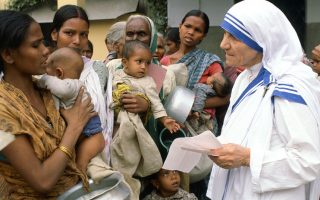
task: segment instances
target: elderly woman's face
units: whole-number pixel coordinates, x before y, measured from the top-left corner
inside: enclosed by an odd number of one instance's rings
[[[262,61],[262,53],[260,53],[251,48],[241,41],[237,39],[229,33],[225,32],[222,40],[220,46],[225,52],[226,61],[226,65],[228,66],[235,67],[242,66],[248,68]]]
[[[151,30],[149,30],[149,26],[146,21],[140,18],[136,18],[127,23],[126,28],[126,41],[138,40],[148,45],[149,47],[151,40]]]

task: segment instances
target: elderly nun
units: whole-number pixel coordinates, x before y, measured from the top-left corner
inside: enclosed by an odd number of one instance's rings
[[[319,199],[320,190],[317,178],[320,172],[320,85],[310,67],[302,63],[303,52],[296,32],[284,14],[270,2],[262,0],[245,0],[236,4],[227,12],[221,25],[225,32],[220,46],[225,52],[227,65],[235,67],[242,66],[246,68],[236,80],[231,96],[230,103],[225,119],[220,140],[223,144],[222,148],[212,150],[210,157],[215,164],[212,171],[207,193],[208,197],[215,200],[288,200]]]

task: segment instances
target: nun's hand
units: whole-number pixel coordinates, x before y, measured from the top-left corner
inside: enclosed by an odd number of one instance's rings
[[[250,149],[237,144],[224,144],[221,148],[213,149],[211,151],[211,155],[209,155],[210,159],[214,161],[216,164],[222,168],[228,169],[237,168],[243,166],[249,166],[250,164]]]

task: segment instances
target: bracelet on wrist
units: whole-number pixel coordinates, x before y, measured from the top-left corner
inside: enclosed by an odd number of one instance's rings
[[[57,148],[60,150],[66,155],[67,155],[67,156],[71,161],[72,159],[72,151],[68,148],[62,145],[61,145]]]

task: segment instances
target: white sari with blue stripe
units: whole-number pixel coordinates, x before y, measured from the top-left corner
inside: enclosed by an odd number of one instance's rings
[[[282,12],[266,1],[254,1],[246,0],[237,4],[230,9],[221,26],[227,31],[253,49],[263,52],[262,63],[252,66],[240,74],[235,83],[231,96],[230,105],[225,118],[220,140],[224,143],[234,143],[250,148],[250,167],[240,167],[229,170],[223,169],[215,165],[212,170],[207,196],[215,200],[282,200],[286,199],[295,200],[308,199],[312,200],[319,199],[320,190],[319,186],[320,162],[320,83],[316,80],[315,75],[309,67],[300,62],[303,54],[298,38],[294,30]],[[241,32],[241,37],[237,36]]]
[[[226,116],[222,134],[219,139],[224,143],[236,143],[251,149],[251,157],[250,168],[245,167],[229,170],[222,169],[217,166],[213,167],[212,174],[207,195],[212,199],[248,199],[252,200],[257,199],[271,199],[275,200],[282,199],[306,199],[305,189],[310,185],[305,182],[311,181],[319,169],[319,155],[317,155],[320,146],[320,142],[316,140],[319,129],[315,128],[316,120],[307,106],[302,96],[298,95],[297,90],[293,87],[288,90],[279,90],[278,87],[284,83],[278,84],[269,72],[259,64],[243,72],[236,81],[233,91],[229,109]],[[295,159],[300,157],[304,157],[301,161]],[[288,177],[291,177],[291,181],[287,182]],[[305,164],[304,168],[298,164]],[[254,77],[253,81],[250,77]]]

